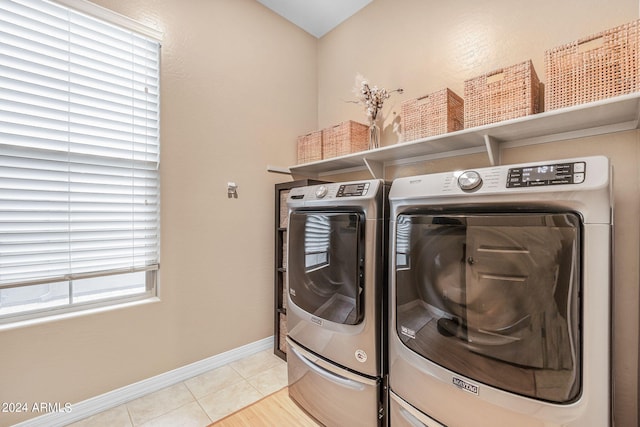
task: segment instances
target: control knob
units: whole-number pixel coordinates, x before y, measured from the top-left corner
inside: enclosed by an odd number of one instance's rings
[[[478,188],[482,183],[482,179],[479,173],[475,171],[464,171],[458,178],[458,185],[462,190],[467,192],[472,191]]]
[[[321,185],[316,189],[315,194],[317,198],[322,198],[326,196],[328,192],[328,188],[325,185]]]

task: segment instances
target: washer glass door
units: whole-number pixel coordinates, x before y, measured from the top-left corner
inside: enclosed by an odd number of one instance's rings
[[[452,371],[472,379],[501,389],[551,402],[570,402],[579,396],[581,379],[580,364],[579,298],[580,284],[580,218],[573,213],[454,214],[446,215],[423,213],[398,215],[396,229],[395,280],[396,327],[398,336],[407,347],[424,357]]]
[[[299,211],[291,213],[289,223],[289,258],[288,262],[289,276],[289,295],[294,304],[315,317],[342,324],[354,325],[361,322],[363,316],[362,309],[364,274],[363,240],[364,236],[364,214],[351,212],[319,212]]]

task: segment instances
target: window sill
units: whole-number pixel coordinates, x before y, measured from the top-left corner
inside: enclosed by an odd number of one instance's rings
[[[85,309],[62,312],[50,315],[43,316],[41,315],[37,317],[29,319],[22,319],[5,323],[0,325],[0,332],[43,325],[49,323],[68,320],[116,310],[126,309],[161,302],[160,298],[156,296],[152,296],[146,298],[133,301],[124,301],[121,303],[114,303],[111,301],[108,305],[89,308]]]

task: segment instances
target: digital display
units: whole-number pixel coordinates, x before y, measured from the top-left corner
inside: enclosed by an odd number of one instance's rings
[[[343,186],[343,193],[349,194],[356,193],[358,190],[359,185],[357,184],[351,184]]]
[[[557,168],[553,165],[546,165],[542,166],[527,168],[523,168],[522,173],[522,182],[536,181],[541,180],[551,180],[557,178]]]
[[[340,186],[337,193],[336,197],[344,197],[363,196],[366,194],[369,187],[369,183],[357,183],[353,184],[345,184]]]
[[[551,185],[579,184],[585,182],[586,162],[575,162],[573,163],[566,163],[552,164],[524,167],[518,167],[509,169],[506,184],[507,188],[528,187],[534,187]]]

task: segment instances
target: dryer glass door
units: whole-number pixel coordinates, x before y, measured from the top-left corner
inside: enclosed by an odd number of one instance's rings
[[[361,322],[363,316],[362,309],[364,274],[364,243],[364,220],[362,214],[351,212],[302,212],[291,212],[289,224],[289,259],[288,263],[289,275],[289,295],[295,305],[316,317],[337,323],[353,325]]]
[[[395,265],[396,285],[396,324],[398,336],[407,347],[424,357],[444,367],[474,380],[508,391],[552,402],[569,402],[578,397],[580,390],[580,333],[579,329],[580,251],[580,220],[576,214],[425,214],[400,215],[397,220]]]

